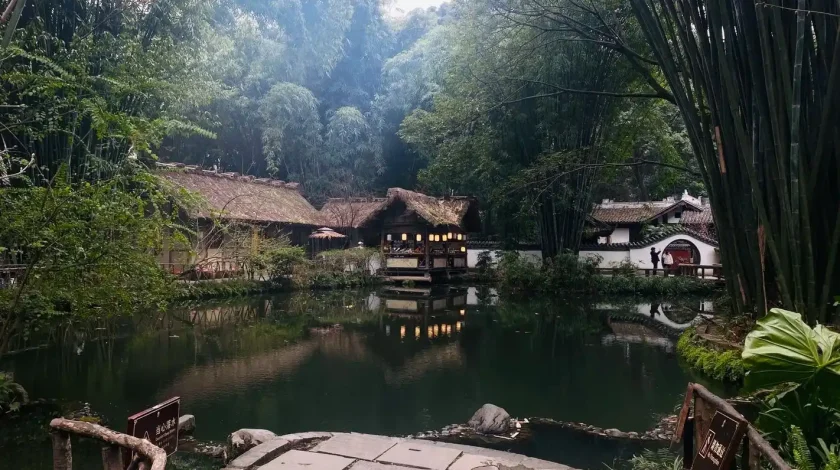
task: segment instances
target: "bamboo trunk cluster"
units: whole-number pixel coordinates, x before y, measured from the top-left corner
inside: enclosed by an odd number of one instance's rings
[[[777,304],[804,313],[810,322],[826,322],[832,295],[840,294],[840,277],[836,274],[840,231],[840,118],[840,1],[800,0],[795,4],[782,0],[632,0],[632,5],[681,110],[711,198],[729,292],[736,312],[761,314]]]

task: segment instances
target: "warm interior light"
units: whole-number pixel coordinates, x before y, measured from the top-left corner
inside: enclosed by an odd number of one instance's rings
[[[422,234],[417,234],[416,236],[416,240],[417,242],[421,242],[422,240]]]
[[[452,232],[449,232],[447,236],[449,237],[447,238],[451,240],[452,238],[453,240],[453,236]]]
[[[466,312],[465,309],[461,309],[459,313],[460,313],[461,316],[464,316]]]
[[[445,241],[443,242],[447,241],[447,236],[448,235],[444,234],[442,236],[442,241]]]
[[[416,326],[414,332],[415,339],[416,338],[420,338],[420,327],[418,326]]]
[[[440,240],[440,235],[436,235],[438,234],[434,235],[434,241],[439,242]]]
[[[408,237],[409,236],[405,233],[403,233],[401,237],[402,242],[403,241],[407,241]]]
[[[462,253],[465,253],[467,251],[466,247],[462,246],[460,249]]]
[[[462,328],[463,322],[458,322],[456,325],[456,331],[460,332],[461,328]]]
[[[457,234],[457,240],[461,241],[462,239],[463,241],[463,235],[461,234]]]
[[[404,325],[400,327],[400,337],[401,339],[405,338],[406,332],[406,328]]]

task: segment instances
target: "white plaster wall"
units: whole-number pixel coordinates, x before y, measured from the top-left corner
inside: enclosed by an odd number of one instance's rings
[[[468,268],[475,268],[478,261],[479,254],[483,252],[489,252],[491,261],[494,265],[498,259],[497,251],[493,250],[468,248],[467,253],[467,258]],[[538,250],[519,250],[518,252],[521,256],[537,265],[542,264],[542,252]]]
[[[611,234],[609,238],[610,243],[630,243],[630,229],[626,227],[616,227]]]
[[[583,250],[579,252],[579,258],[583,259],[592,256],[600,256],[602,259],[598,267],[605,268],[614,267],[628,259],[628,251],[599,251],[591,250],[583,251]]]
[[[630,251],[630,261],[641,268],[653,268],[652,264],[650,260],[650,251],[651,247],[655,247],[657,252],[662,251],[672,242],[683,239],[692,242],[697,248],[700,255],[700,260],[695,260],[695,264],[720,264],[719,256],[715,247],[686,234],[675,234],[660,241],[652,245],[639,248],[632,248]]]

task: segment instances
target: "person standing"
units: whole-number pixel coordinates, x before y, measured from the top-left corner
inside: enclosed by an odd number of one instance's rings
[[[666,251],[662,261],[663,261],[663,266],[666,270],[666,272],[672,270],[674,266],[673,265],[674,262],[673,257],[671,253]]]
[[[654,270],[658,269],[659,265],[661,251],[657,252],[655,248],[656,247],[651,247],[650,255]]]

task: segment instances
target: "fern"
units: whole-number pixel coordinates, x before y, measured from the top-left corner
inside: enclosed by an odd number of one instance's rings
[[[801,429],[796,426],[791,426],[790,432],[788,438],[788,444],[791,450],[795,464],[799,470],[817,470],[808,445]]]

